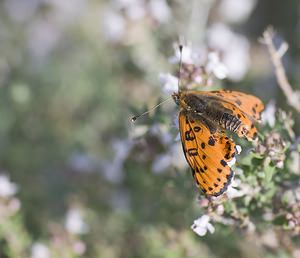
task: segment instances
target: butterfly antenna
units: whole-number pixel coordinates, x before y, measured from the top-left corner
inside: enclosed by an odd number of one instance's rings
[[[139,118],[149,113],[153,110],[160,106],[171,99],[172,99],[172,96],[168,98],[156,105],[143,113],[139,115],[135,116],[131,118],[131,121],[134,122]]]
[[[180,55],[179,68],[178,83],[178,90],[180,90],[181,86],[180,88],[181,78],[182,60],[182,57],[183,45],[180,44],[179,47]]]

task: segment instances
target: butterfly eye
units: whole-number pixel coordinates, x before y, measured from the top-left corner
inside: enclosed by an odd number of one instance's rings
[[[180,104],[179,95],[177,93],[173,93],[172,96],[173,99],[176,104],[179,105]]]

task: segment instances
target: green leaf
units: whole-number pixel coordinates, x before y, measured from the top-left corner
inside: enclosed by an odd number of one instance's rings
[[[287,223],[287,221],[284,215],[280,215],[278,216],[273,220],[273,224],[276,225],[283,225]]]
[[[275,167],[270,165],[270,164],[266,166],[265,167],[265,180],[266,182],[270,182],[271,181],[273,176],[275,172]]]
[[[300,144],[298,144],[297,146],[297,150],[300,154]]]
[[[264,156],[258,153],[252,152],[251,151],[251,156],[254,158],[259,159],[263,159],[264,157]]]

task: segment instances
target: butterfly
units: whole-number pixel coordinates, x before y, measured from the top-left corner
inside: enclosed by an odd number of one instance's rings
[[[231,164],[235,161],[235,157],[238,151],[235,143],[226,131],[230,131],[235,133],[240,137],[244,137],[250,141],[254,140],[257,136],[257,130],[254,124],[260,120],[260,113],[264,110],[264,105],[257,97],[240,92],[227,90],[211,91],[180,90],[172,94],[175,103],[180,107],[179,114],[179,127],[183,151],[187,161],[192,170],[193,176],[199,188],[204,192],[206,196],[218,196],[222,194],[226,191],[232,180],[234,173],[231,168]]]

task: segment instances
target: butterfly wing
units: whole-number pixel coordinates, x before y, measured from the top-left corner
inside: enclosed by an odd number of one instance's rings
[[[224,101],[231,104],[235,106],[248,116],[253,120],[258,121],[260,120],[260,115],[264,108],[264,105],[260,99],[252,95],[246,94],[241,92],[228,90],[220,90],[218,91],[213,91],[205,93],[210,96],[216,96],[219,100]]]
[[[181,138],[183,149],[186,159],[192,170],[192,172],[197,184],[207,196],[216,196],[220,195],[226,190],[232,179],[233,173],[229,165],[235,158],[236,147],[233,141],[221,132],[215,132],[213,135],[208,128],[201,121],[190,118],[186,112],[182,110],[179,115],[179,125]]]
[[[236,133],[237,133],[239,137],[245,137],[250,141],[256,138],[257,134],[257,130],[254,123],[260,120],[260,115],[264,108],[264,104],[257,97],[237,91],[223,90],[218,91],[207,91],[209,92],[201,91],[189,91],[190,94],[200,95],[210,100],[216,101],[226,109],[231,110],[233,114],[240,120],[242,125]]]

